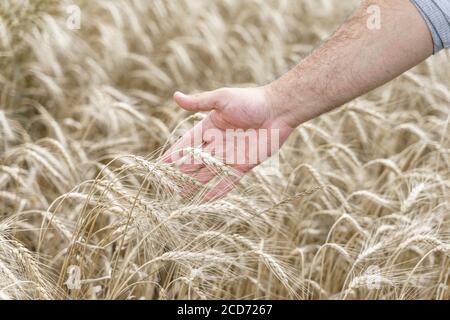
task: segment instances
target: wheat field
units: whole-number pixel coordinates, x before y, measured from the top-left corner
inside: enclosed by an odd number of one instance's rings
[[[298,128],[280,153],[281,166],[275,171],[264,164],[245,177],[231,194],[215,202],[201,202],[204,186],[159,159],[169,144],[204,114],[188,114],[172,102],[173,91],[195,92],[227,86],[249,86],[266,84],[287,71],[329,36],[356,7],[360,1],[316,0],[174,0],[95,0],[60,1],[52,0],[1,0],[0,11],[0,299],[450,299],[450,92],[449,53],[440,53],[384,87]],[[80,29],[68,28],[68,6],[76,3],[82,11]],[[202,153],[203,161],[220,175],[227,174],[228,168]],[[187,183],[198,184],[199,192],[187,198],[180,196],[180,187]]]

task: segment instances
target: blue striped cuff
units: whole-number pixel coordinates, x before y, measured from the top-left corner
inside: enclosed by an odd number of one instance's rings
[[[433,38],[434,46],[434,53],[437,53],[441,50],[445,48],[450,48],[450,0],[411,0],[418,9],[424,18],[429,28]]]

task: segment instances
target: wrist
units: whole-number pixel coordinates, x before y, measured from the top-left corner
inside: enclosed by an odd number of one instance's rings
[[[301,66],[297,66],[298,69],[294,69],[265,87],[266,96],[271,112],[272,118],[282,121],[294,128],[332,109],[335,103],[327,97],[325,89],[321,87],[321,83],[316,77]]]
[[[302,107],[292,98],[292,94],[290,93],[277,82],[277,80],[264,87],[264,90],[266,97],[271,120],[281,121],[287,124],[290,128],[295,128],[304,122],[308,120],[303,117],[300,113],[298,109]]]
[[[290,89],[278,81],[278,79],[265,87],[266,97],[271,115],[271,118],[285,123],[292,128],[296,128],[303,123],[310,120],[315,117],[310,113],[314,109],[313,102],[308,99],[307,96],[300,93],[294,88]]]

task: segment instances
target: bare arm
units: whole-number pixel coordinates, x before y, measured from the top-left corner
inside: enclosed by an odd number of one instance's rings
[[[433,54],[433,43],[431,34],[426,23],[417,9],[409,0],[367,0],[342,27],[324,44],[293,69],[269,85],[263,87],[242,89],[228,88],[188,96],[177,92],[174,97],[179,106],[189,111],[210,111],[206,118],[171,147],[165,155],[166,162],[178,161],[182,156],[179,151],[191,147],[198,147],[193,137],[202,136],[201,149],[219,158],[225,158],[223,150],[231,150],[236,154],[244,154],[248,160],[254,150],[244,149],[243,145],[222,148],[227,142],[212,140],[206,132],[212,130],[224,133],[231,129],[254,130],[275,130],[279,132],[279,141],[267,141],[268,157],[259,157],[257,163],[226,163],[243,175],[272,155],[276,148],[284,143],[295,127],[335,108],[391,80]],[[182,170],[192,175],[201,182],[207,184],[216,174],[206,166],[187,165],[182,166]],[[238,178],[224,178],[205,195],[208,200],[219,198],[231,189]],[[377,12],[381,20],[377,29]],[[250,143],[250,145],[258,145],[262,140]]]
[[[433,52],[433,44],[431,35],[425,21],[412,3],[408,0],[367,0],[342,27],[321,47],[313,53],[292,70],[275,82],[268,86],[270,97],[278,115],[290,125],[294,127],[319,115],[344,104],[390,81],[430,56]],[[376,15],[370,16],[378,11],[380,19],[379,30],[371,19],[376,19]]]

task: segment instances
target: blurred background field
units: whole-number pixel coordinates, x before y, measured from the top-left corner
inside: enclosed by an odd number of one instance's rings
[[[192,180],[173,167],[161,163],[159,156],[166,146],[203,114],[191,115],[176,107],[171,98],[174,91],[193,92],[227,86],[265,85],[290,68],[327,38],[360,1],[316,0],[201,0],[197,1],[131,0],[62,1],[50,0],[2,0],[0,6],[0,299],[93,299],[450,299],[450,250],[450,95],[449,54],[441,53],[387,85],[333,112],[298,128],[280,154],[282,166],[276,172],[263,165],[247,176],[231,194],[216,202],[200,203],[199,197],[180,198],[180,186]],[[72,29],[77,7],[81,10],[80,28]],[[218,166],[219,173],[226,174],[227,167]]]

